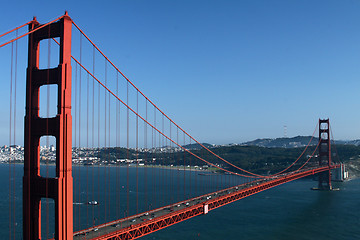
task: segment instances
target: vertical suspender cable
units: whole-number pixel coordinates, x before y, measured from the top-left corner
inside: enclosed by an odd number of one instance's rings
[[[186,171],[185,166],[186,166],[185,157],[184,160],[184,167],[183,171],[184,169],[183,173],[184,172],[183,176],[184,180],[184,201],[187,197],[186,194],[186,174],[185,169]]]
[[[144,156],[144,165],[146,165],[144,168],[144,185],[145,197],[144,202],[145,210],[147,209],[148,201],[148,187],[147,170],[149,162],[148,155],[148,147],[147,143],[148,137],[147,124],[148,123],[144,122],[144,151],[145,149]],[[148,116],[147,101],[145,98],[145,117],[146,121],[148,120]]]
[[[169,169],[171,170],[167,170],[170,172],[170,181],[171,183],[170,188],[171,196],[170,201],[173,202],[174,202],[174,189],[173,184],[174,186],[174,180],[173,175],[174,177],[174,172],[172,168]],[[173,165],[173,161],[175,158],[174,159],[175,152],[172,147],[172,142],[170,142],[170,158],[171,162],[166,164],[172,166]],[[172,135],[171,122],[169,122],[170,124],[170,139],[172,139],[171,136]]]
[[[115,193],[116,191],[116,198],[115,196],[116,202],[116,218],[118,219],[122,218],[121,217],[119,213],[119,208],[120,210],[119,203],[120,203],[119,194],[120,189],[118,188],[120,187],[119,180],[119,169],[117,160],[119,157],[119,114],[119,103],[120,102],[116,101],[116,149],[115,153],[116,159],[116,182],[115,186],[116,188]],[[116,95],[119,96],[119,89],[118,74],[116,71]]]
[[[121,149],[121,105],[119,102],[118,111],[119,118],[118,123],[119,127],[118,132],[119,143],[118,141],[119,148],[119,152]],[[119,188],[118,197],[119,201],[118,206],[119,206],[118,213],[119,218],[121,218],[121,209],[120,200],[121,192],[120,194],[121,186],[121,181],[120,168],[118,168],[118,172],[119,172],[118,176]],[[120,151],[119,154],[121,153]]]
[[[185,174],[185,170],[184,168],[183,180],[183,199],[186,199],[186,187]],[[185,153],[184,151],[184,155],[183,164],[185,168],[186,161],[185,163]],[[185,131],[183,136],[184,140],[184,146],[185,144]]]
[[[177,186],[176,190],[177,188],[176,194],[177,192],[177,198],[176,200],[177,202],[181,201],[179,199],[180,183],[180,174],[178,170],[177,173],[177,178],[176,183],[177,181]],[[178,152],[178,157],[177,157],[175,165],[177,169],[178,168],[180,163],[181,151],[183,151],[184,153],[184,151],[180,149],[179,154]],[[176,140],[177,138],[177,143],[179,143],[179,128],[175,128],[177,129],[177,133]]]
[[[165,196],[169,194],[171,196],[165,199],[168,201],[171,199],[172,199],[172,172],[170,168],[169,170],[167,166],[170,166],[170,164],[172,160],[172,145],[170,141],[166,138],[162,137],[164,138],[166,142],[166,146],[168,146],[168,151],[167,158],[165,158],[165,177],[164,181],[166,182],[167,181],[169,182],[169,186],[166,192],[167,193],[168,191],[168,194],[164,194]],[[171,140],[172,138],[171,127],[170,125],[169,132],[169,136]],[[167,205],[167,202],[166,203]]]
[[[159,147],[161,150],[164,146],[165,151],[160,151],[160,153],[162,160],[161,174],[161,184],[159,185],[162,185],[162,192],[165,193],[166,187],[164,183],[165,183],[164,174],[165,171],[164,166],[165,166],[166,148],[164,140],[165,140],[164,137],[162,137],[159,133]],[[164,117],[165,116],[161,115],[162,117],[161,122],[162,120],[162,132],[165,133],[164,126]],[[162,199],[160,203],[160,207],[162,203],[163,205],[165,201],[165,194],[162,194]]]
[[[159,154],[161,157],[163,159],[163,154],[160,153],[162,153],[161,150],[162,145],[161,144],[161,139],[162,135],[159,133],[158,134],[158,142]],[[159,170],[161,174],[160,173],[160,177],[159,180],[161,181],[164,172],[162,167],[161,166]],[[160,197],[158,201],[159,205],[160,206],[161,206],[162,200],[163,198],[164,200],[164,196],[162,199]],[[162,182],[159,183],[160,187],[162,185],[162,189],[164,189],[164,186],[160,183]],[[164,160],[163,160],[161,162],[162,164]]]
[[[14,126],[13,133],[13,138],[14,146],[16,143],[16,111],[17,101],[16,103],[17,95],[17,71],[18,51],[18,41],[16,41],[15,44],[15,68],[14,87],[14,117],[13,122],[14,120],[13,128]],[[15,213],[15,206],[12,210],[13,212],[13,216],[12,218],[14,222],[13,232],[13,236],[14,240],[16,238],[15,233],[16,233],[15,228],[16,224]],[[13,184],[13,202],[15,205],[15,183],[14,181]],[[14,180],[15,182],[15,165],[13,164],[12,168],[13,172],[12,176],[14,176]],[[18,37],[18,28],[16,31],[16,37]]]
[[[107,139],[107,92],[105,88],[104,93],[104,154],[105,158],[104,163],[105,163],[104,170],[104,201],[105,213],[104,211],[105,222],[107,222],[107,193],[107,164],[108,158]],[[105,58],[105,86],[107,86],[107,62]]]
[[[86,150],[88,154],[89,150],[89,74],[87,74],[87,85],[86,104],[86,109],[87,107],[86,116]],[[88,203],[89,201],[88,195],[89,193],[89,181],[88,164],[86,164],[86,201],[84,202]],[[86,227],[90,226],[89,225],[89,210],[87,205],[86,210]],[[89,155],[87,154],[86,153],[85,160],[86,158],[86,163],[90,163]]]
[[[108,115],[109,113],[108,120],[108,159],[109,157],[108,161],[112,160],[111,159],[110,156],[111,138],[111,107],[110,94],[108,94]],[[108,189],[108,202],[109,216],[111,212],[110,209],[110,202],[111,198],[110,193],[110,168],[107,168],[107,172],[108,180],[107,179],[108,185],[107,183]]]
[[[156,173],[156,168],[155,171],[155,175],[153,172],[154,182],[154,188],[153,192],[154,198],[154,204],[153,208],[157,208],[157,193],[156,188],[157,184]],[[154,157],[156,160],[156,164],[159,164],[159,159],[157,155],[156,146],[156,133],[155,129],[152,129],[153,135],[153,141]],[[156,129],[156,110],[154,107],[154,126]]]
[[[89,148],[89,75],[87,72],[86,89],[86,150],[87,154],[83,157],[85,157],[86,165],[86,201],[84,202],[88,203],[89,201],[88,195],[89,189],[89,176],[88,169],[89,157],[88,153],[90,149]],[[89,217],[89,208],[87,205],[86,210],[86,227],[90,226],[89,225],[89,221],[88,223]]]
[[[99,160],[98,169],[98,178],[97,176],[98,183],[97,185],[98,189],[97,190],[98,194],[98,198],[99,200],[101,195],[100,191],[101,187],[100,186],[100,159],[101,155],[100,138],[100,129],[101,123],[100,104],[101,97],[100,90],[100,84],[98,84],[98,119],[98,135],[97,133],[98,141],[97,148],[99,157],[98,162]],[[99,219],[101,215],[100,211],[98,211],[97,214],[97,218]],[[95,219],[94,220],[95,222]]]
[[[188,164],[190,167],[188,174],[189,178],[188,176],[189,190],[189,198],[192,198],[192,189],[193,191],[192,187],[193,189],[192,182],[192,176],[191,172],[192,174],[191,158],[189,158],[189,164]]]
[[[12,186],[14,179],[13,181],[14,176],[12,176],[12,148],[11,149],[12,143],[12,118],[13,112],[12,114],[13,102],[13,95],[12,97],[13,89],[13,43],[11,43],[11,55],[10,62],[11,60],[10,75],[10,110],[9,137],[9,239],[12,239],[12,229],[13,225],[12,208],[14,208],[13,197]]]
[[[128,161],[126,162],[127,168],[126,178],[127,184],[127,216],[129,216],[129,182],[129,165]],[[129,160],[129,108],[127,108],[127,141],[127,160]],[[126,87],[127,95],[127,104],[129,107],[129,84],[127,81],[127,89]]]
[[[109,111],[107,112],[109,113],[108,120],[108,146],[109,152],[108,150],[109,158],[109,162],[111,159],[111,154],[110,150],[111,146],[111,97],[109,92],[108,97],[108,103],[109,101],[108,107]],[[111,171],[109,167],[107,171],[108,173],[108,192],[109,196],[108,197],[108,201],[109,217],[111,217],[111,213],[110,208],[111,210],[110,203],[111,198],[110,193],[111,193],[110,188],[111,184],[110,183],[110,176]]]
[[[95,123],[94,125],[95,117],[95,81],[93,78],[92,85],[92,148],[94,155],[95,153],[95,143],[94,145],[95,136],[94,138],[95,132]],[[95,172],[94,165],[92,165],[92,166],[92,200],[95,200],[95,177],[94,170]],[[94,76],[95,74],[95,49],[93,46],[93,68],[92,70]],[[92,207],[92,222],[94,221],[95,217],[95,205],[91,205]]]
[[[77,69],[78,65],[76,63],[75,68],[75,77],[74,84],[75,82],[74,93],[75,102],[74,109],[74,140],[73,151],[77,151]],[[79,194],[79,190],[77,185],[75,181],[74,186],[74,200],[75,202],[79,202],[78,199]],[[77,229],[77,222],[78,224],[77,217],[77,211],[78,205],[74,205],[74,214],[75,212],[74,221],[74,229]],[[77,180],[78,178],[77,173],[78,172],[74,170],[74,179]]]
[[[155,162],[154,160],[156,156],[155,157],[154,138],[154,129],[152,128],[150,128],[151,132],[151,145],[152,153],[151,151],[152,159],[151,171],[152,179],[152,191],[151,196],[152,194],[151,203],[154,203],[154,208],[155,206],[155,191],[156,181],[154,171],[154,166]],[[154,123],[155,125],[155,121],[154,119]],[[157,159],[156,160],[157,162]]]
[[[138,153],[139,155],[138,146],[138,116],[137,114],[136,117],[136,214],[140,213],[139,212],[139,208],[138,207],[139,203],[138,196],[139,185],[138,180]],[[139,110],[138,96],[138,92],[137,90],[136,101],[136,111],[138,115]]]
[[[79,133],[78,134],[78,148],[79,160],[80,162],[80,158],[81,138],[81,92],[82,86],[81,88],[82,82],[81,67],[79,67],[79,100],[78,104],[79,104],[78,123],[79,124],[78,129]],[[82,167],[78,166],[78,184],[79,198],[79,202],[81,202],[81,184],[80,186],[81,178],[81,168]],[[80,64],[82,64],[82,35],[80,32],[80,44],[79,48],[80,52]],[[79,205],[78,210],[78,224],[80,230],[81,228],[81,209]]]

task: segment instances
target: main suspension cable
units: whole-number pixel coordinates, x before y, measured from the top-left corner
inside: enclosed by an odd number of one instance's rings
[[[0,35],[0,38],[8,34],[24,27],[30,24],[30,23],[34,20],[30,21],[26,23],[11,30],[5,33]]]
[[[9,41],[5,43],[0,45],[0,48],[9,44],[30,34],[39,30],[49,25],[54,22],[58,21],[58,20],[63,18],[63,17],[67,15],[63,15],[43,25],[41,25],[38,27],[24,34]],[[35,21],[36,23],[36,18],[33,19],[35,20],[30,21],[29,24]]]

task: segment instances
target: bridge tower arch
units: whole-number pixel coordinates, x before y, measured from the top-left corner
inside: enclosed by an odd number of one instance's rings
[[[72,21],[66,12],[61,19],[29,34],[28,51],[28,62],[26,88],[26,104],[24,146],[23,205],[23,240],[37,240],[41,239],[41,202],[43,198],[47,198],[54,199],[55,205],[55,239],[64,240],[69,240],[73,239],[73,189],[72,166],[72,128],[71,105],[71,35]],[[54,178],[42,177],[40,174],[40,138],[43,136],[54,136],[56,140],[56,175]],[[39,69],[39,62],[40,40],[58,38],[60,38],[59,66],[49,69]],[[58,90],[57,109],[57,116],[50,118],[42,118],[39,116],[40,98],[40,86],[52,84],[57,86]],[[29,32],[41,26],[35,18],[29,26]]]
[[[319,162],[318,162],[320,167],[327,165],[329,167],[329,171],[326,171],[319,173],[318,185],[318,189],[321,190],[332,190],[331,177],[331,149],[330,134],[330,130],[329,119],[319,119],[319,157],[318,155]]]

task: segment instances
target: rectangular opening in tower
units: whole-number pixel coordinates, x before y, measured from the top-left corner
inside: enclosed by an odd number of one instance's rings
[[[56,116],[57,114],[58,94],[58,85],[54,84],[49,84],[51,85],[44,85],[40,87],[40,92],[39,96],[40,100],[39,105],[39,117],[44,118],[52,118]]]
[[[47,69],[54,68],[58,67],[59,63],[60,49],[59,45],[51,38],[49,39],[45,39],[39,42],[39,69]],[[58,38],[53,38],[58,42],[61,40]]]

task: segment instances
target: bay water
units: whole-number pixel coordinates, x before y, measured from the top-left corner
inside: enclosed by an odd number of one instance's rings
[[[246,239],[292,239],[305,240],[318,239],[355,240],[360,238],[360,178],[345,182],[333,183],[341,190],[329,192],[309,190],[318,183],[310,179],[300,179],[254,195],[211,211],[206,215],[199,216],[146,236],[141,239],[156,239],[160,240],[171,239],[177,240],[184,239]],[[135,180],[137,170],[140,176],[144,176],[145,169],[125,168],[105,168],[76,166],[73,168],[74,174],[75,191],[74,198],[74,213],[80,213],[81,217],[74,217],[74,228],[79,230],[101,222],[116,219],[118,215],[122,217],[154,208],[151,204],[144,204],[145,191],[151,192],[152,185],[149,180],[140,178],[138,182],[149,182],[148,187],[136,187],[133,180],[129,187],[130,193],[126,194],[127,184],[124,177]],[[0,180],[1,184],[0,199],[0,226],[1,232],[0,239],[9,239],[9,206],[9,199],[12,199],[11,208],[15,207],[15,211],[11,214],[11,218],[15,220],[11,233],[17,239],[22,239],[22,184],[23,166],[19,164],[13,165],[10,169],[8,164],[0,164]],[[181,200],[183,193],[178,189],[170,188],[169,183],[185,173],[168,174],[171,170],[159,171],[147,169],[148,179],[158,179],[157,188],[152,192],[158,192],[156,201],[158,206]],[[198,186],[193,186],[192,192],[202,193],[202,185],[208,184],[208,176],[199,176],[197,172],[186,171],[187,179],[196,180]],[[43,214],[43,220],[52,219],[53,201],[44,202],[42,206],[43,212],[47,209],[49,213]],[[43,229],[43,238],[52,237],[53,225],[45,223]],[[112,193],[104,199],[103,195],[91,193],[93,186]],[[90,206],[85,203],[92,200],[96,200],[101,203],[97,206]],[[46,171],[53,172],[54,166],[42,167],[42,172]],[[126,209],[128,200],[131,204],[130,214],[121,209]],[[178,187],[190,189],[191,181]],[[148,202],[154,202],[154,196],[147,194]],[[218,183],[214,182],[212,190],[217,190]],[[12,194],[9,198],[9,186],[12,186]],[[230,179],[229,186],[236,181]],[[9,184],[9,175],[13,178]],[[136,199],[140,199],[138,204],[135,204]],[[115,185],[121,189],[114,190]],[[118,179],[116,185],[113,179]],[[162,173],[161,177],[155,176]]]

